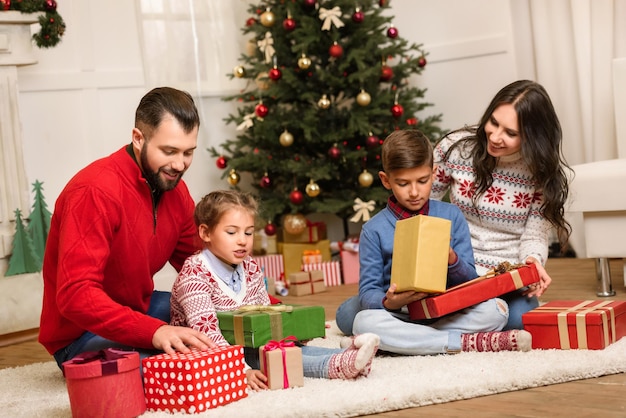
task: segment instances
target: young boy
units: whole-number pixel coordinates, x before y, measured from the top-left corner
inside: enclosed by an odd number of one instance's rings
[[[371,332],[380,336],[380,350],[409,355],[424,355],[465,351],[491,351],[514,350],[528,351],[531,347],[531,337],[528,332],[520,330],[500,332],[508,320],[508,307],[503,300],[494,298],[436,320],[424,321],[410,321],[406,305],[426,297],[426,293],[410,291],[398,293],[390,282],[395,225],[396,221],[420,214],[448,219],[452,222],[451,243],[448,259],[447,288],[477,277],[469,231],[465,218],[457,207],[449,203],[429,199],[433,180],[433,149],[427,137],[417,130],[398,130],[390,134],[383,143],[382,152],[383,171],[378,173],[384,187],[393,193],[384,209],[373,217],[363,226],[359,243],[360,265],[359,295],[344,302],[337,312],[337,323],[345,334]]]

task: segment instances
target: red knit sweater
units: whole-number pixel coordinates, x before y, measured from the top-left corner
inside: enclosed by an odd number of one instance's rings
[[[52,354],[75,340],[87,330],[108,339],[136,348],[152,348],[152,335],[164,322],[146,315],[154,287],[153,276],[169,261],[178,272],[186,258],[198,249],[197,231],[193,221],[194,202],[185,183],[181,181],[174,190],[163,193],[154,211],[150,188],[130,152],[124,147],[108,157],[95,161],[74,176],[57,199],[47,240],[43,266],[44,292],[39,341]]]

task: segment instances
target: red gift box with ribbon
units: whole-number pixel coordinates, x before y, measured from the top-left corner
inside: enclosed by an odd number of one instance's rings
[[[312,222],[308,220],[306,222],[306,227],[302,233],[298,234],[290,234],[283,230],[283,242],[306,243],[313,243],[322,240],[326,239],[327,235],[326,228],[326,224],[323,222]]]
[[[110,348],[105,350],[86,352],[78,355],[62,364],[67,386],[71,409],[73,418],[88,417],[108,417],[115,418],[136,417],[146,412],[146,406],[139,367],[140,361],[138,353]]]
[[[596,300],[556,300],[547,303],[522,315],[524,329],[532,334],[532,348],[537,349],[602,349],[615,342],[626,335],[626,301]]]
[[[142,359],[145,396],[148,409],[152,411],[163,411],[174,414],[178,412],[193,413],[200,413],[212,408],[227,404],[246,397],[247,391],[243,346],[227,346],[205,351],[193,350],[189,353],[161,354]]]
[[[499,274],[495,274],[496,269],[486,275],[451,288],[440,294],[427,297],[409,304],[408,307],[409,315],[412,320],[438,318],[487,300],[502,295],[540,281],[535,264],[528,265],[518,265],[515,269]]]
[[[259,348],[260,369],[268,378],[267,385],[269,389],[283,389],[303,386],[304,382],[301,348],[295,345],[296,338],[292,335],[279,341],[271,340],[265,345]]]

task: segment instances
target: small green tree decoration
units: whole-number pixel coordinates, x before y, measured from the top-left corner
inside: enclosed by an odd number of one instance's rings
[[[13,243],[13,250],[9,262],[9,267],[4,276],[10,276],[19,274],[32,273],[41,271],[42,261],[36,253],[31,239],[24,227],[20,209],[15,210],[16,231]]]
[[[45,246],[49,230],[51,218],[51,213],[48,209],[42,192],[43,188],[43,183],[37,180],[33,184],[34,202],[32,207],[32,211],[29,217],[29,221],[27,230],[39,259],[43,260]]]

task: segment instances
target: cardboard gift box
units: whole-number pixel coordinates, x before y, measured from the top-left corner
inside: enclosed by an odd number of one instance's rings
[[[547,303],[522,315],[524,329],[532,334],[532,348],[537,349],[602,349],[615,342],[626,335],[626,301],[596,300],[556,300]]]
[[[305,250],[319,250],[322,256],[322,261],[331,261],[330,240],[322,240],[315,243],[298,243],[278,242],[278,251],[282,254],[284,262],[284,273],[286,278],[290,273],[295,273],[301,271],[302,261],[301,257]]]
[[[321,240],[325,240],[327,237],[326,227],[325,223],[321,222],[316,222],[314,223],[307,220],[307,225],[303,232],[299,234],[291,234],[282,229],[282,237],[284,242],[297,243],[314,243]]]
[[[189,353],[160,354],[142,359],[145,396],[148,408],[152,411],[163,411],[173,414],[180,412],[191,413],[199,413],[247,397],[247,388],[243,347],[239,346],[228,346],[205,351],[193,350]]]
[[[323,282],[325,286],[337,286],[342,284],[342,278],[340,266],[340,262],[336,261],[328,261],[326,262],[303,264],[301,269],[306,272],[321,271],[323,275]]]
[[[439,293],[446,290],[448,259],[450,244],[451,221],[431,216],[419,215],[396,221],[391,273],[391,284],[395,283],[397,287],[397,292],[412,290],[420,292]]]
[[[304,385],[302,354],[300,347],[296,347],[294,341],[296,337],[288,337],[279,341],[270,341],[265,345],[259,348],[260,369],[268,379],[267,384],[268,388],[272,390],[279,389],[285,389],[293,387],[300,387]]]
[[[325,314],[323,306],[307,306],[281,305],[255,306],[246,306],[234,311],[217,312],[221,333],[230,344],[242,345],[246,347],[258,348],[271,340],[280,340],[288,336],[294,336],[299,340],[307,340],[325,336]]]
[[[409,317],[413,320],[437,318],[504,294],[540,281],[535,264],[520,266],[513,270],[501,274],[484,276],[453,287],[440,294],[432,296],[408,304]]]
[[[344,284],[355,284],[359,282],[360,266],[359,258],[359,254],[360,253],[346,250],[342,250],[340,253],[342,269],[343,276],[343,280]]]
[[[289,274],[287,282],[288,282],[289,293],[294,296],[301,296],[319,293],[327,290],[324,281],[324,273],[320,270],[313,270],[311,271],[303,271],[296,273]]]
[[[103,350],[82,353],[67,361],[62,364],[66,381],[72,415],[73,418],[88,417],[108,417],[115,418],[136,417],[146,412],[146,405],[139,367],[140,367],[139,353],[110,348]]]
[[[265,277],[270,277],[278,281],[283,280],[284,274],[284,263],[282,254],[273,254],[271,255],[258,256],[253,256],[253,258],[257,263],[264,273]]]

